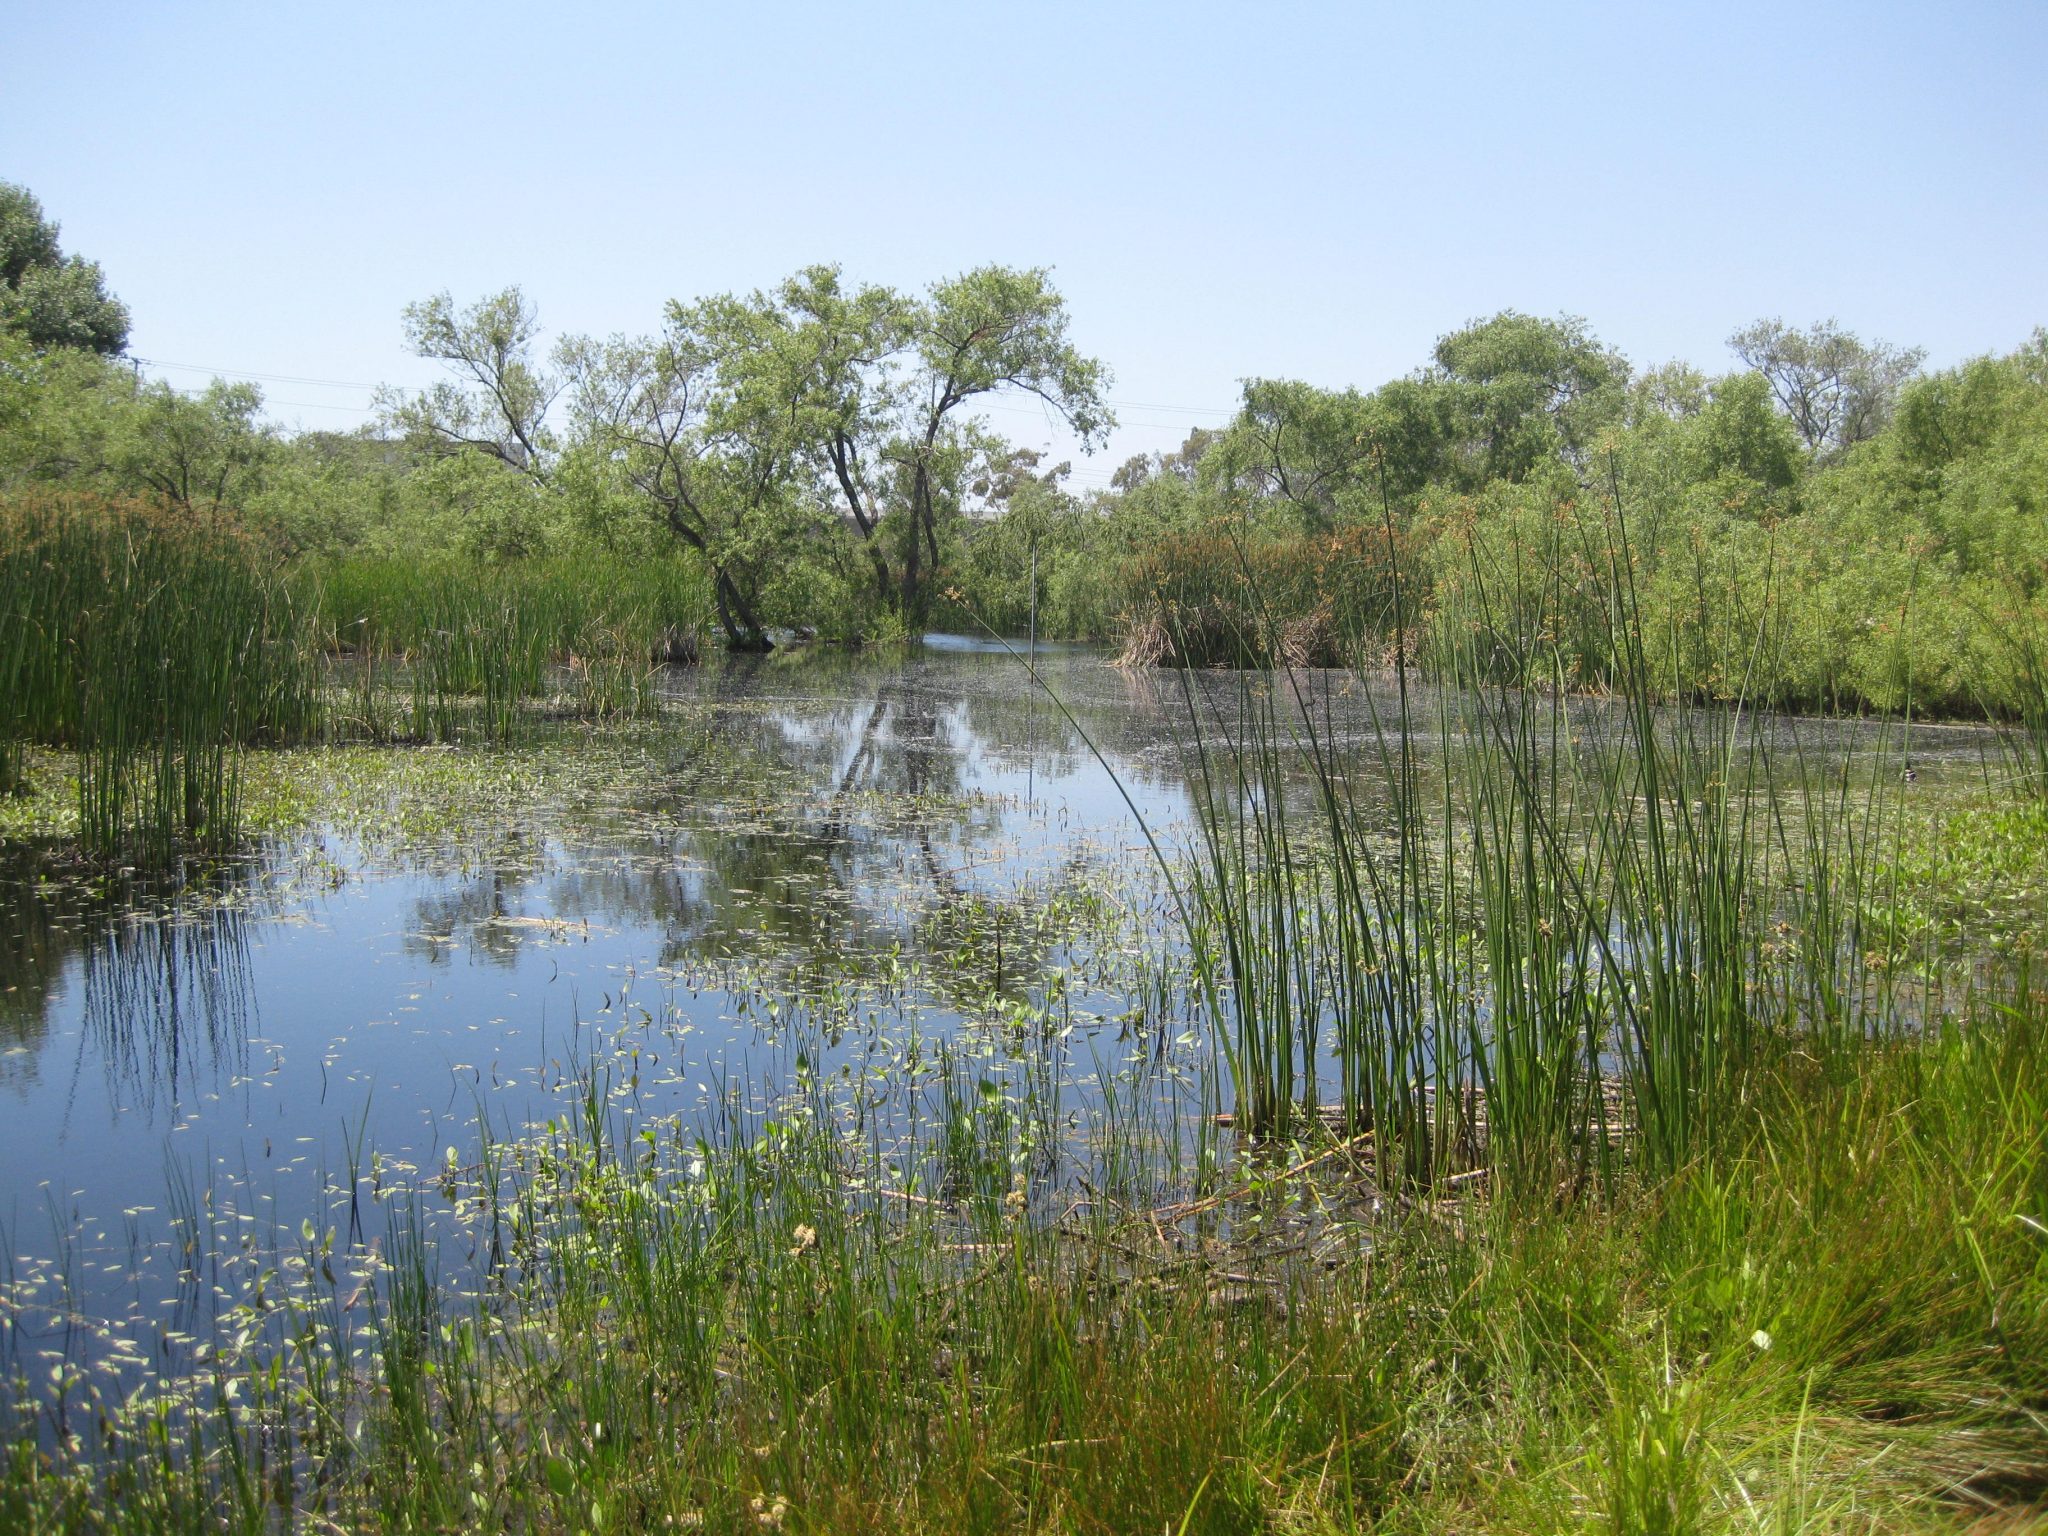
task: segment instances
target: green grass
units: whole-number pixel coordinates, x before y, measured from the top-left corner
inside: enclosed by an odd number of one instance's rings
[[[879,1151],[861,1103],[812,1084],[759,1120],[736,1106],[706,1141],[631,1114],[630,1057],[587,1063],[572,1112],[529,1140],[483,1142],[408,1199],[460,1202],[480,1256],[473,1266],[401,1224],[380,1265],[313,1231],[284,1249],[268,1298],[229,1315],[216,1358],[177,1396],[99,1412],[79,1385],[66,1418],[77,1444],[51,1452],[24,1421],[0,1478],[0,1516],[10,1530],[264,1529],[288,1506],[337,1529],[792,1530],[1960,1530],[1988,1510],[2023,1511],[2048,1492],[2048,1157],[2048,1011],[2029,993],[1979,1004],[1921,1040],[1872,1050],[1843,1076],[1788,1048],[1754,1061],[1714,1157],[1632,1181],[1613,1199],[1534,1208],[1473,1191],[1373,1213],[1365,1171],[1340,1145],[1305,1142],[1294,1174],[1243,1169],[1211,1199],[1128,1208],[1050,1184],[1028,1154],[1021,1116],[956,1091],[918,1140]]]
[[[1316,1107],[1317,1076],[1333,1061],[1342,1123],[1373,1134],[1382,1181],[1420,1187],[1483,1166],[1497,1185],[1527,1191],[1608,1186],[1639,1163],[1672,1174],[1712,1150],[1762,1042],[1795,1034],[1828,1051],[1898,1027],[1904,1002],[1887,991],[1900,933],[1876,931],[1891,891],[1902,807],[1886,760],[1854,784],[1800,743],[1774,748],[1741,686],[1763,639],[1730,635],[1715,668],[1736,690],[1683,711],[1657,705],[1676,690],[1648,640],[1620,512],[1614,513],[1607,640],[1616,671],[1606,696],[1579,696],[1546,637],[1571,602],[1554,542],[1472,573],[1469,638],[1360,695],[1372,711],[1362,746],[1342,746],[1330,679],[1295,672],[1219,685],[1182,673],[1200,830],[1191,879],[1195,952],[1243,1124],[1279,1136]],[[1257,567],[1247,559],[1239,603],[1258,617]]]
[[[341,712],[345,732],[372,736],[398,734],[445,742],[470,729],[503,741],[518,729],[523,707],[564,687],[576,712],[589,717],[646,714],[653,709],[655,670],[661,662],[697,660],[711,617],[709,586],[700,562],[682,557],[625,561],[587,556],[485,562],[354,558],[309,563],[293,571],[292,582],[328,650],[347,657],[350,685]],[[395,690],[404,697],[395,712],[385,693]]]
[[[324,740],[511,740],[533,716],[565,713],[584,720],[641,717],[657,712],[659,666],[696,659],[710,609],[703,571],[691,560],[476,562],[335,561],[285,572],[230,523],[141,504],[71,495],[12,498],[0,505],[0,795],[13,802],[37,796],[49,772],[31,769],[31,750],[47,746],[76,754],[69,777],[77,805],[61,818],[9,808],[0,832],[44,830],[92,860],[166,871],[189,855],[219,856],[243,841],[246,747]]]
[[[255,549],[228,527],[135,504],[60,497],[12,499],[0,507],[0,678],[8,683],[0,729],[0,775],[11,790],[22,787],[23,750],[29,742],[66,747],[77,752],[78,841],[92,857],[166,867],[186,850],[215,854],[233,846],[240,834],[240,751],[249,742],[291,740],[310,734],[319,718],[317,670],[290,602]]]

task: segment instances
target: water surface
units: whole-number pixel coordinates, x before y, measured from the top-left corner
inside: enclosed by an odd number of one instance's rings
[[[1058,1020],[1068,1069],[1130,1048],[1127,952],[1172,928],[1135,810],[1170,849],[1186,834],[1191,733],[1174,678],[1118,671],[1087,647],[1043,650],[1038,666],[1058,705],[1003,648],[941,638],[921,649],[868,657],[822,653],[675,673],[661,721],[623,728],[564,727],[527,747],[459,755],[466,774],[444,786],[442,749],[396,748],[382,807],[322,784],[320,753],[265,765],[317,786],[311,829],[279,838],[203,887],[157,901],[47,885],[20,868],[0,883],[0,1233],[19,1314],[16,1351],[65,1354],[75,1320],[193,1313],[172,1217],[202,1208],[214,1233],[244,1231],[251,1252],[304,1221],[330,1222],[350,1190],[398,1188],[474,1151],[480,1123],[506,1134],[556,1114],[594,1053],[631,1049],[636,1114],[689,1116],[738,1085],[755,1098],[788,1079],[797,1052],[809,1071],[887,1060],[906,1029],[932,1038]],[[1383,685],[1306,673],[1296,687],[1366,774],[1393,702]],[[1915,749],[1922,771],[1969,773],[1984,749],[1981,734],[1925,732]],[[1802,726],[1801,741],[1824,756],[1876,752],[1875,729]],[[1209,679],[1208,730],[1220,726],[1243,679]],[[814,1000],[800,1040],[784,1010]]]

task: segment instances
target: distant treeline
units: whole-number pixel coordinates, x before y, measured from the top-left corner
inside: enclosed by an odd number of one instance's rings
[[[1044,271],[989,266],[909,295],[813,266],[770,290],[669,304],[650,336],[544,340],[535,309],[516,287],[464,307],[444,293],[405,310],[405,340],[449,374],[431,390],[379,392],[376,419],[357,432],[284,434],[265,424],[256,385],[218,381],[193,395],[140,379],[121,357],[127,315],[20,188],[0,190],[0,493],[47,486],[149,497],[237,524],[282,562],[315,562],[333,583],[353,560],[622,562],[677,555],[701,568],[717,640],[750,649],[791,633],[856,642],[940,627],[1021,634],[1035,606],[1040,635],[1121,641],[1135,660],[1332,662],[1458,650],[1496,675],[1597,688],[1613,678],[1613,614],[1628,609],[1673,696],[1741,694],[1784,706],[2002,713],[2041,661],[2040,593],[2048,562],[2048,335],[2038,331],[2014,352],[1927,374],[1919,352],[1864,340],[1836,324],[1757,323],[1731,337],[1732,369],[1636,368],[1578,321],[1503,313],[1447,334],[1415,372],[1367,392],[1256,378],[1229,424],[1118,468],[1109,489],[1077,493],[1068,472],[1002,440],[979,409],[1003,394],[1035,397],[1090,447],[1112,427],[1106,368],[1073,345],[1065,303]]]

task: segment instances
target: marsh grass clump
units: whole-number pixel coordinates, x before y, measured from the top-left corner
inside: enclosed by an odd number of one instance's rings
[[[1198,829],[1189,876],[1194,954],[1244,1127],[1284,1137],[1330,1085],[1344,1125],[1371,1134],[1389,1188],[1478,1174],[1527,1193],[1607,1187],[1648,1166],[1673,1174],[1715,1147],[1766,1041],[1795,1038],[1832,1053],[1902,1028],[1892,966],[1902,934],[1875,919],[1898,811],[1883,761],[1856,792],[1800,745],[1797,725],[1760,718],[1747,690],[1770,636],[1717,629],[1711,671],[1728,686],[1684,709],[1659,704],[1683,690],[1668,646],[1652,643],[1616,490],[1606,517],[1546,527],[1528,548],[1474,552],[1459,631],[1432,639],[1414,672],[1402,657],[1387,688],[1358,687],[1361,677],[1291,669],[1219,680],[1180,674]],[[1602,565],[1596,590],[1606,594],[1605,691],[1588,697],[1551,638]],[[1247,559],[1240,567],[1252,620],[1273,629]],[[1339,696],[1365,701],[1366,728],[1340,724]]]
[[[79,841],[88,854],[165,867],[184,849],[216,854],[233,846],[239,833],[240,753],[247,744],[301,740],[316,732],[321,717],[317,666],[287,593],[260,552],[229,525],[185,512],[85,496],[13,497],[0,506],[0,673],[8,679],[0,770],[18,777],[21,746],[34,741],[78,753]]]
[[[293,584],[317,620],[326,645],[351,672],[355,727],[373,735],[383,728],[442,742],[470,729],[496,741],[510,739],[525,712],[548,701],[565,682],[564,701],[571,710],[592,717],[647,714],[653,708],[655,668],[696,662],[712,614],[709,582],[699,562],[683,556],[628,561],[595,556],[418,562],[358,557],[308,563],[293,573]],[[405,694],[395,726],[380,719],[377,700],[381,679]]]
[[[1398,609],[1399,582],[1391,562],[1404,556],[1405,539],[1395,534],[1391,553],[1387,533],[1370,527],[1350,527],[1307,538],[1285,538],[1243,530],[1224,519],[1200,530],[1169,535],[1130,562],[1123,576],[1129,592],[1121,653],[1124,665],[1253,668],[1269,666],[1332,667],[1355,661],[1361,636],[1384,633]]]

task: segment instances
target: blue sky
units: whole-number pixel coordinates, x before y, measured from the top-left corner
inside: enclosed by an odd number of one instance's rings
[[[1247,375],[1370,387],[1418,365],[1438,334],[1505,307],[1579,315],[1640,365],[1681,357],[1720,370],[1729,331],[1762,315],[1840,319],[1865,335],[1925,346],[1936,364],[2019,344],[2048,314],[2048,5],[1284,5],[992,4],[350,5],[45,4],[15,6],[0,55],[0,177],[27,184],[131,307],[139,357],[318,382],[263,381],[275,416],[309,426],[356,425],[374,382],[423,383],[431,368],[401,349],[400,307],[444,287],[462,300],[517,281],[554,331],[651,331],[666,299],[765,285],[814,260],[840,261],[856,277],[912,287],[985,261],[1054,267],[1081,345],[1111,364],[1124,428],[1077,478],[1100,483],[1124,454],[1173,445],[1190,425],[1220,421]],[[1024,442],[1049,437],[1042,415],[1020,406],[990,419]]]

